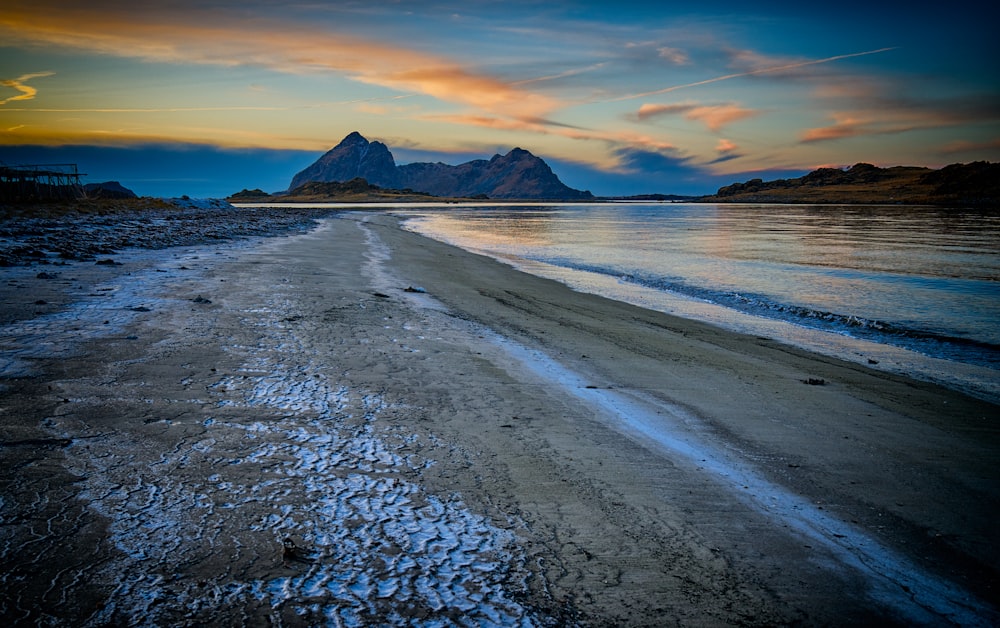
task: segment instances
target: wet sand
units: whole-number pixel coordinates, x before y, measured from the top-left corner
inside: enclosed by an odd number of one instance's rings
[[[2,537],[0,615],[25,623],[174,625],[185,621],[231,625],[665,625],[996,624],[1000,434],[997,406],[933,386],[589,295],[402,230],[388,214],[349,212],[308,234],[230,245],[120,254],[121,266],[76,263],[40,280],[38,267],[4,270],[0,440]]]

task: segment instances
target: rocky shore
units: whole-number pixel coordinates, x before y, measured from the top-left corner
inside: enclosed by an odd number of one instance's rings
[[[127,248],[162,249],[175,246],[189,246],[246,237],[280,235],[303,231],[314,225],[315,219],[330,213],[316,208],[237,208],[224,201],[180,199],[148,199],[81,201],[64,204],[22,205],[0,206],[0,266],[57,265],[72,261],[98,261]]]

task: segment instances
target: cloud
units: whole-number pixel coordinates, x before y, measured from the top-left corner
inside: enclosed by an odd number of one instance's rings
[[[976,142],[960,140],[952,142],[941,148],[940,152],[944,154],[950,154],[985,151],[1000,151],[1000,138],[995,138],[991,140]]]
[[[657,117],[667,115],[684,115],[686,119],[703,122],[714,133],[731,123],[758,115],[758,111],[743,108],[735,103],[730,103],[715,105],[703,105],[695,103],[679,103],[675,104],[642,104],[633,118],[638,121],[644,121]]]
[[[290,106],[225,105],[221,106],[185,107],[108,107],[102,108],[88,107],[66,108],[42,108],[38,107],[22,108],[7,108],[6,111],[27,111],[39,113],[103,113],[110,114],[133,113],[179,113],[202,112],[244,112],[248,111],[273,112],[326,108],[347,105],[356,105],[360,108],[366,104],[399,100],[413,97],[409,94],[393,96],[335,101],[327,101],[313,104]]]
[[[629,131],[591,129],[559,124],[548,120],[532,121],[514,120],[487,116],[469,115],[423,115],[422,119],[448,122],[454,124],[483,127],[511,131],[523,131],[583,142],[596,142],[604,145],[606,150],[598,154],[573,150],[551,150],[547,155],[546,159],[562,156],[562,160],[583,164],[606,173],[628,174],[633,168],[623,157],[634,153],[665,156],[670,159],[683,159],[677,146],[667,141],[654,137]]]
[[[687,65],[690,61],[688,54],[684,51],[680,49],[666,46],[664,46],[657,49],[659,57],[665,59],[675,65]]]
[[[616,171],[595,168],[579,162],[555,158],[545,159],[565,184],[578,189],[588,189],[598,196],[632,195],[642,193],[682,194],[695,196],[714,193],[719,187],[758,176],[770,179],[801,175],[805,172],[796,172],[790,175],[783,171],[752,173],[745,174],[741,171],[726,173],[717,173],[687,158],[625,148],[618,152],[617,157],[629,168]]]
[[[834,124],[828,126],[809,129],[803,132],[800,139],[801,143],[812,143],[830,141],[877,133],[875,129],[871,127],[872,122],[843,115],[835,115],[836,120]]]
[[[715,150],[718,155],[716,158],[709,161],[703,165],[712,166],[744,157],[744,154],[740,152],[738,145],[727,139],[720,139],[715,148]]]
[[[815,143],[867,136],[898,134],[917,130],[939,128],[963,124],[976,119],[967,111],[947,109],[939,110],[924,105],[923,107],[903,107],[894,109],[889,107],[832,112],[829,116],[833,124],[805,130],[800,137],[800,143]]]
[[[856,137],[895,134],[918,130],[949,127],[967,124],[985,124],[1000,120],[1000,103],[995,93],[962,94],[949,96],[926,90],[924,85],[910,86],[898,81],[884,80],[877,81],[845,76],[840,80],[832,80],[816,87],[812,93],[818,108],[826,108],[829,124],[805,130],[799,138],[802,143],[833,141]]]
[[[685,157],[667,154],[659,151],[652,151],[629,147],[616,150],[620,158],[624,172],[655,172],[674,171],[691,168],[692,164],[690,159]]]
[[[715,150],[719,153],[731,153],[738,150],[738,146],[729,140],[725,139],[720,139],[717,145]]]
[[[83,145],[106,147],[149,144],[168,145],[181,143],[194,144],[196,142],[185,142],[167,135],[147,134],[116,130],[99,129],[95,130],[77,130],[53,129],[48,126],[30,125],[19,125],[8,129],[0,135],[0,146],[6,147],[24,145],[29,145],[53,147],[58,146]],[[216,146],[220,143],[214,139],[207,139],[199,144],[206,146]],[[242,144],[247,147],[252,144]]]
[[[222,14],[211,9],[188,8],[173,14],[167,9],[137,11],[113,7],[98,11],[76,6],[45,6],[41,2],[12,7],[0,16],[0,32],[7,42],[72,48],[149,61],[234,66],[257,66],[279,72],[297,74],[333,72],[364,83],[428,95],[444,101],[470,106],[492,114],[514,118],[538,118],[564,106],[560,101],[482,73],[475,72],[451,60],[401,46],[368,39],[342,32],[334,32],[274,20],[264,23],[240,17],[236,12]]]
[[[55,72],[40,72],[26,74],[14,79],[0,80],[0,85],[11,88],[22,93],[17,95],[8,97],[0,101],[0,105],[4,105],[10,102],[17,101],[31,100],[37,95],[37,89],[26,84],[29,80],[55,75]]]
[[[465,126],[480,127],[513,131],[527,131],[539,133],[549,133],[548,129],[544,125],[534,121],[528,120],[506,118],[494,116],[474,114],[427,114],[419,116],[420,119],[443,122]]]
[[[356,80],[401,90],[412,90],[433,96],[441,100],[470,105],[481,110],[518,119],[536,119],[560,107],[560,103],[549,97],[518,89],[497,79],[488,76],[476,74],[454,65],[421,65],[414,67],[405,67],[401,69],[387,68],[382,71],[365,70],[355,74]]]
[[[689,112],[696,105],[688,104],[642,104],[634,117],[637,121],[644,121],[648,119],[665,115],[681,114]]]
[[[819,59],[798,61],[767,66],[715,77],[699,81],[671,86],[651,91],[626,95],[613,99],[614,102],[647,97],[738,78],[767,74],[774,74],[816,65],[824,64],[850,58],[875,54],[894,50],[893,46],[866,51],[839,55]]]
[[[190,135],[186,137],[179,137],[175,134],[161,131],[159,127],[141,126],[122,128],[119,120],[112,116],[108,126],[77,128],[60,128],[50,124],[25,124],[10,128],[0,134],[0,147],[32,145],[53,147],[58,146],[84,145],[106,147],[128,147],[152,144],[164,146],[181,145],[214,147],[220,150],[273,148],[277,150],[315,150],[317,137],[276,136],[267,131],[250,128],[231,129],[217,126],[189,127]]]

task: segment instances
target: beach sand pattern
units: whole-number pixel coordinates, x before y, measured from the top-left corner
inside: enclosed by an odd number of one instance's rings
[[[401,230],[393,218],[375,213],[351,213],[324,222],[309,234],[247,243],[115,256],[122,266],[61,266],[59,280],[37,278],[37,269],[12,269],[5,287],[0,438],[0,612],[15,624],[44,625],[775,625],[861,622],[989,625],[998,615],[985,599],[994,576],[997,431],[987,423],[996,407],[941,389],[585,295]],[[843,554],[853,530],[911,559],[905,574],[886,573]],[[770,505],[778,487],[842,527],[804,532]],[[649,443],[658,430],[670,430],[676,451]],[[30,306],[42,289],[50,306]],[[656,411],[684,409],[669,421]],[[651,422],[637,431],[628,419]]]
[[[415,454],[415,434],[381,435],[374,425],[385,404],[378,394],[352,390],[329,379],[320,355],[297,339],[291,303],[273,294],[268,306],[247,306],[238,327],[251,331],[255,345],[222,344],[236,368],[227,376],[210,367],[200,373],[215,381],[201,386],[195,363],[175,365],[185,375],[175,383],[176,392],[154,385],[142,368],[167,369],[174,351],[168,338],[153,354],[108,367],[99,376],[65,382],[60,394],[69,395],[58,413],[45,419],[45,429],[64,435],[60,465],[76,479],[75,508],[61,510],[48,519],[37,557],[29,561],[11,542],[21,536],[38,537],[40,531],[13,518],[18,502],[4,500],[5,564],[15,565],[1,576],[8,591],[45,560],[62,559],[49,543],[62,541],[95,512],[106,523],[98,559],[62,568],[39,597],[57,599],[43,616],[54,622],[67,611],[88,626],[128,620],[133,625],[169,625],[181,622],[249,621],[267,616],[273,624],[304,622],[343,625],[438,623],[513,625],[528,623],[527,611],[505,593],[506,584],[518,588],[516,568],[523,563],[513,535],[466,509],[456,497],[429,495],[414,479],[434,461]],[[58,315],[11,326],[5,330],[11,357],[6,375],[26,375],[32,360],[69,358],[80,351],[80,343],[115,335],[142,313],[168,319],[191,303],[142,293],[164,286],[160,267],[128,277],[128,285],[99,286],[100,301],[85,301]],[[96,610],[74,608],[77,588],[111,591]],[[32,616],[37,600],[15,599],[2,609],[7,618]],[[185,333],[211,337],[212,318],[186,317]],[[106,423],[123,419],[140,429],[105,429],[90,418]],[[199,256],[188,256],[180,265],[195,265]],[[209,309],[202,296],[193,311]],[[12,493],[32,490],[21,484]]]

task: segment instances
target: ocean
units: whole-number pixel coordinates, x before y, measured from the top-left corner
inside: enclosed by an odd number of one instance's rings
[[[596,294],[745,333],[770,338],[810,350],[949,386],[992,401],[1000,401],[1000,212],[924,207],[803,205],[619,204],[485,205],[403,209],[408,229],[501,260],[523,271],[558,280],[578,291]]]

